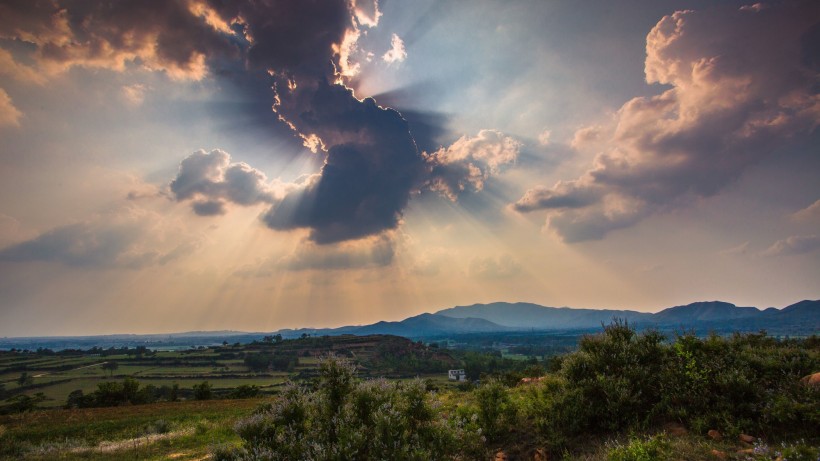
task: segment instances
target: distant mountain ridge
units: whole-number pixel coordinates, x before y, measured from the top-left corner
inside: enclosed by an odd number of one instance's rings
[[[356,335],[387,334],[416,338],[459,334],[528,331],[581,330],[595,329],[616,319],[622,319],[639,328],[653,327],[668,330],[689,329],[694,328],[711,331],[756,331],[762,329],[780,329],[809,334],[820,333],[820,300],[805,300],[782,309],[769,308],[764,310],[753,307],[737,306],[731,303],[719,301],[696,302],[687,305],[670,307],[655,313],[650,313],[627,310],[593,309],[577,309],[566,307],[549,307],[531,303],[513,303],[501,302],[452,307],[432,313],[425,313],[399,321],[388,322],[384,321],[362,326],[349,326],[332,329],[317,329],[279,330],[286,337],[294,337],[302,334],[323,335],[352,334]]]
[[[627,310],[585,309],[577,309],[566,307],[550,307],[529,303],[513,303],[498,302],[489,304],[476,304],[469,306],[458,306],[438,311],[435,315],[457,318],[481,318],[506,327],[528,330],[535,329],[565,329],[598,327],[603,322],[608,323],[614,318],[625,319],[631,323],[640,323],[649,321],[653,314]]]
[[[696,302],[687,305],[670,307],[655,313],[646,313],[624,310],[554,308],[527,303],[496,303],[454,307],[436,312],[435,314],[460,318],[484,318],[505,327],[545,330],[594,328],[618,318],[623,319],[636,326],[666,328],[708,328],[714,330],[732,330],[743,331],[772,328],[791,328],[811,334],[820,333],[820,300],[805,300],[780,309],[770,308],[763,310],[753,307],[744,307],[721,301]]]
[[[656,323],[683,322],[716,321],[734,320],[753,317],[763,312],[754,307],[740,307],[730,303],[718,301],[712,301],[710,302],[697,302],[687,305],[671,307],[652,315],[652,321]]]
[[[531,303],[513,303],[501,302],[452,307],[433,313],[425,313],[399,321],[382,321],[368,325],[321,328],[282,329],[271,333],[254,333],[231,331],[208,332],[202,331],[166,334],[57,337],[0,338],[0,349],[50,347],[57,349],[144,345],[155,348],[218,344],[224,341],[237,342],[249,342],[271,334],[280,334],[287,339],[306,335],[361,335],[386,334],[412,338],[439,337],[448,335],[570,330],[595,330],[615,319],[622,319],[639,328],[655,328],[666,330],[696,329],[701,332],[759,331],[763,329],[776,334],[801,335],[820,334],[820,300],[804,300],[780,309],[772,308],[761,310],[755,307],[744,307],[721,301],[707,301],[672,307],[653,313],[624,310],[592,309],[575,309],[567,307],[549,307]]]

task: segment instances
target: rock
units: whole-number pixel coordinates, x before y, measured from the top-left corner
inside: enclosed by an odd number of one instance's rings
[[[739,440],[744,443],[748,444],[752,444],[755,442],[756,438],[750,435],[745,434],[741,433],[739,436]]]
[[[725,460],[727,459],[728,455],[724,452],[716,449],[712,449],[710,453],[714,457],[718,459]]]
[[[718,441],[722,440],[722,436],[720,432],[714,429],[710,429],[707,433],[708,437],[716,441]]]
[[[820,371],[815,373],[811,374],[804,377],[800,380],[802,384],[813,387],[820,386]]]

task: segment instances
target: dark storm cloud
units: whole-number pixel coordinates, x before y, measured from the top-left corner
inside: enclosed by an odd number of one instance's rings
[[[353,96],[352,91],[341,86],[320,83],[313,94],[307,111],[298,116],[298,123],[306,133],[315,134],[327,148],[327,157],[319,179],[286,195],[282,202],[274,206],[263,218],[269,227],[277,229],[310,228],[312,240],[318,243],[330,243],[373,235],[396,227],[412,191],[419,186],[425,166],[407,126],[399,113],[377,106],[372,99],[358,100]]]
[[[223,17],[232,16],[241,18],[250,40],[249,60],[253,65],[272,70],[275,93],[274,112],[305,140],[305,145],[327,155],[319,177],[293,189],[264,214],[263,220],[269,227],[279,230],[307,228],[314,243],[326,244],[374,235],[397,226],[412,191],[419,186],[425,165],[406,122],[398,112],[377,106],[373,99],[358,100],[344,85],[332,83],[337,77],[333,70],[340,68],[339,51],[346,34],[353,32],[356,27],[348,1],[308,1],[304,2],[275,2],[268,5],[249,3],[221,7],[211,4]]]
[[[376,0],[281,0],[228,2],[219,0],[125,0],[106,2],[57,0],[36,2],[16,1],[0,4],[0,36],[35,44],[34,59],[44,71],[54,73],[74,67],[95,67],[122,71],[134,66],[164,72],[172,78],[198,80],[208,75],[236,83],[255,99],[267,97],[279,128],[286,126],[311,150],[326,157],[319,176],[301,184],[281,185],[276,197],[264,174],[243,163],[232,163],[224,151],[197,152],[182,161],[179,173],[169,186],[175,200],[192,202],[193,211],[200,215],[222,215],[229,203],[246,206],[262,203],[272,204],[262,220],[276,230],[309,229],[312,242],[326,244],[376,235],[397,227],[412,193],[427,185],[454,197],[453,190],[469,186],[478,191],[493,166],[475,171],[476,162],[462,164],[445,150],[424,157],[406,119],[398,111],[377,105],[375,99],[358,99],[343,83],[350,65],[349,56],[363,27],[375,27],[379,15]],[[434,126],[439,120],[419,114],[412,118],[424,148],[432,151],[443,132]],[[435,181],[429,177],[430,169],[436,169]]]
[[[318,75],[327,75],[333,56],[333,46],[340,44],[347,30],[354,26],[348,0],[276,0],[261,2],[227,2],[216,0],[209,0],[207,4],[223,18],[235,19],[244,27],[251,45],[248,54],[249,61],[254,66],[279,72]]]

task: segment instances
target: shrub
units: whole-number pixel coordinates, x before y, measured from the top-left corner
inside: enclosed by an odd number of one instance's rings
[[[238,399],[252,398],[258,396],[260,392],[259,386],[253,385],[244,384],[239,386],[234,389],[228,394],[229,398]]]
[[[209,400],[213,397],[212,391],[212,387],[206,380],[201,383],[193,386],[194,396],[195,400]]]
[[[484,455],[482,441],[478,426],[458,417],[449,418],[438,411],[435,401],[421,380],[403,383],[396,383],[383,380],[359,381],[355,376],[355,369],[349,362],[334,358],[326,358],[321,362],[319,384],[314,391],[290,384],[274,402],[260,407],[253,415],[238,422],[234,428],[245,443],[241,449],[216,451],[213,456],[218,459],[258,459],[281,460],[310,459],[318,461],[343,460],[397,460],[456,459],[457,455],[464,459],[475,459]]]
[[[561,373],[567,379],[568,391],[565,404],[572,407],[563,411],[577,415],[580,430],[597,432],[618,430],[642,425],[660,400],[661,390],[659,378],[666,356],[663,336],[653,330],[639,335],[626,322],[616,321],[604,328],[603,334],[583,337],[579,345],[579,351],[566,357],[562,365]]]
[[[475,392],[478,405],[478,420],[488,440],[492,442],[499,440],[503,434],[509,432],[509,428],[513,426],[515,422],[515,415],[516,411],[515,406],[511,404],[509,394],[508,388],[500,382],[496,380],[492,380],[487,383],[480,386]]]
[[[668,439],[662,434],[641,439],[633,437],[624,445],[617,445],[608,451],[607,456],[607,461],[660,461],[670,459],[670,445]]]

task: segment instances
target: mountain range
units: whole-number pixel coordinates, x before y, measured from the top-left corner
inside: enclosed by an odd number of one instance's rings
[[[627,310],[557,308],[528,303],[511,303],[501,302],[452,307],[432,313],[424,313],[399,321],[382,321],[367,325],[320,329],[310,328],[280,330],[273,332],[206,331],[166,334],[47,337],[0,338],[0,350],[14,348],[34,350],[39,347],[54,349],[104,347],[134,347],[140,345],[155,349],[176,349],[220,344],[224,341],[245,343],[260,339],[266,335],[280,334],[285,338],[295,338],[306,334],[314,336],[351,334],[356,335],[387,334],[415,339],[445,337],[454,335],[529,332],[568,332],[583,333],[596,331],[615,319],[622,319],[639,329],[654,328],[665,331],[693,330],[700,334],[711,332],[723,333],[765,330],[774,335],[805,335],[820,334],[820,300],[805,300],[780,309],[745,307],[719,301],[701,302],[667,308],[655,313],[650,313]]]
[[[332,329],[315,329],[281,330],[277,332],[286,337],[294,337],[302,334],[321,335],[352,334],[358,335],[373,334],[388,334],[416,338],[458,334],[500,332],[574,330],[596,329],[616,319],[624,320],[638,328],[657,328],[663,330],[690,330],[723,332],[734,331],[756,331],[765,329],[772,333],[785,334],[816,334],[820,332],[820,300],[805,300],[780,309],[737,306],[727,302],[718,301],[700,302],[667,308],[656,313],[650,313],[627,310],[557,308],[528,303],[511,303],[501,302],[452,307],[433,313],[425,313],[400,321],[388,322],[384,321],[362,326],[349,326]]]

